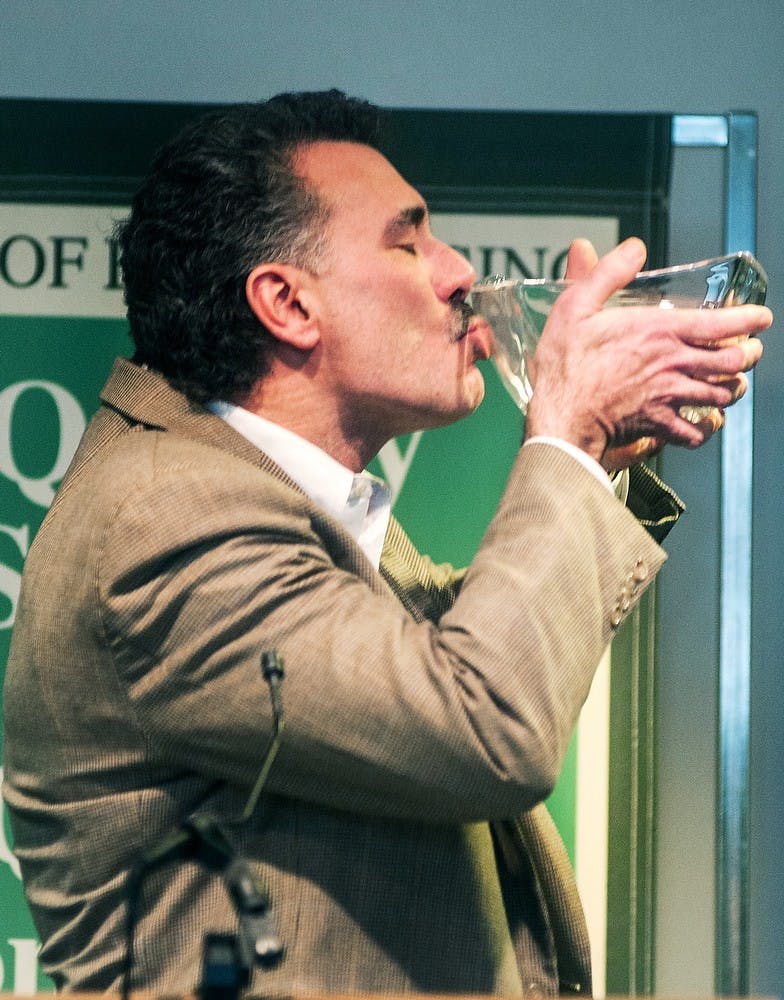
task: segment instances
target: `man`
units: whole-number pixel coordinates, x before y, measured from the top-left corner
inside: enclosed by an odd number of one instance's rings
[[[668,442],[696,448],[721,424],[720,410],[740,396],[762,347],[747,335],[766,328],[771,315],[759,306],[700,313],[602,309],[603,302],[642,267],[645,247],[632,239],[597,263],[590,246],[575,244],[569,264],[577,282],[555,307],[536,356],[536,385],[521,448],[496,515],[471,567],[461,574],[420,557],[390,514],[381,489],[361,472],[383,444],[398,434],[449,423],[475,410],[484,392],[477,362],[491,353],[489,334],[463,307],[475,276],[468,263],[430,233],[425,203],[374,147],[373,109],[334,93],[291,95],[211,115],[176,138],[156,159],[121,234],[121,249],[135,359],[117,361],[90,427],[28,558],[7,676],[5,790],[27,894],[43,944],[40,961],[59,987],[117,990],[124,958],[127,879],[140,857],[154,858],[190,817],[220,821],[230,842],[268,886],[285,955],[274,968],[254,970],[251,991],[588,993],[591,962],[581,913],[566,856],[544,808],[601,653],[664,560],[662,549],[613,493],[603,468],[620,467]],[[236,916],[221,874],[199,859],[175,858],[144,873],[136,903],[133,987],[181,993],[199,985],[205,933],[235,930]],[[285,732],[267,774],[265,749],[277,724],[259,657],[274,650],[285,660]],[[661,535],[680,512],[677,500],[643,470],[633,473],[651,533]],[[696,426],[678,415],[683,403],[717,407],[716,416]]]

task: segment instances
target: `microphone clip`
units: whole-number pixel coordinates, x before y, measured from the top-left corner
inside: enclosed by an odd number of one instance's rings
[[[254,964],[272,969],[284,955],[284,947],[277,934],[268,893],[263,881],[255,875],[247,861],[234,850],[220,826],[213,817],[195,814],[183,823],[183,831],[191,837],[185,853],[205,865],[208,869],[222,873],[224,881],[239,921],[238,956],[247,983]]]

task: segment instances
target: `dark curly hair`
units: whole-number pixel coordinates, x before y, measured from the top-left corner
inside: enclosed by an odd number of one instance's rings
[[[318,140],[352,141],[377,146],[380,120],[378,108],[334,90],[324,92],[280,94],[263,103],[237,105],[209,113],[186,127],[156,154],[149,172],[132,201],[131,214],[117,228],[129,324],[135,347],[134,359],[161,372],[194,402],[203,403],[213,398],[239,402],[265,371],[269,335],[251,310],[245,298],[245,281],[252,268],[262,262],[285,262],[317,273],[324,248],[325,207],[291,165],[299,147]]]

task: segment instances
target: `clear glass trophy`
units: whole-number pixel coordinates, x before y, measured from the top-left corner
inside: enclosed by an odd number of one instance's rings
[[[502,277],[491,277],[474,286],[471,295],[472,308],[489,322],[494,334],[493,360],[506,388],[524,414],[534,390],[528,375],[528,363],[533,354],[552,305],[569,283],[564,280],[533,279],[512,281]],[[755,258],[747,251],[726,256],[672,267],[641,272],[629,285],[614,294],[606,303],[606,307],[641,306],[710,309],[749,303],[764,304],[767,288],[767,276]],[[681,414],[694,422],[701,420],[710,407],[682,407]]]

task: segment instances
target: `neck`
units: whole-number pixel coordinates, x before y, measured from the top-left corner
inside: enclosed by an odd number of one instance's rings
[[[339,411],[314,398],[312,387],[305,385],[282,387],[278,381],[265,379],[257,384],[247,396],[236,402],[244,408],[294,433],[316,445],[345,467],[355,472],[363,471],[383,445],[386,440],[368,440],[356,425],[356,421],[348,420]]]

